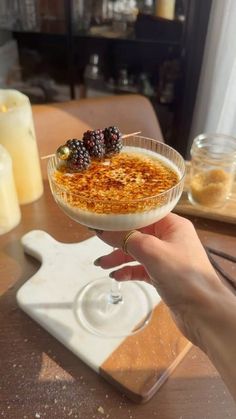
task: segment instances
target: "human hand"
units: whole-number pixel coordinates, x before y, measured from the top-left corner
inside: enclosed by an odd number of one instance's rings
[[[155,286],[158,292],[170,309],[179,328],[192,342],[201,346],[201,339],[199,335],[198,320],[208,306],[209,296],[220,291],[223,286],[210,263],[203,247],[191,222],[186,219],[174,214],[169,214],[168,216],[156,223],[132,234],[129,238],[127,245],[128,255],[121,250],[126,232],[98,232],[98,237],[111,246],[119,248],[108,255],[102,257],[94,263],[105,269],[118,268],[112,272],[112,277],[119,281],[136,279],[148,281]],[[128,263],[134,260],[139,263],[134,266]]]

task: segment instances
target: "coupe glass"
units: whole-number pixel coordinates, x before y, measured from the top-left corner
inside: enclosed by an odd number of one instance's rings
[[[74,194],[57,183],[54,175],[59,163],[57,156],[50,158],[48,165],[48,174],[51,190],[55,200],[61,209],[71,218],[81,224],[93,229],[112,231],[127,231],[140,228],[151,224],[166,216],[176,205],[181,195],[184,183],[185,163],[181,155],[175,150],[166,144],[152,139],[139,136],[133,136],[123,139],[123,151],[137,152],[160,160],[177,172],[179,179],[176,185],[157,195],[136,199],[131,202],[124,200],[116,201],[112,195],[108,201],[99,198],[95,204],[93,198]],[[79,290],[74,302],[74,313],[79,323],[88,330],[96,335],[112,337],[128,336],[138,332],[147,325],[151,317],[154,303],[153,296],[156,292],[153,286],[138,280],[119,283],[107,276],[93,281],[87,281],[87,285]],[[99,213],[93,212],[92,207],[99,208]],[[83,202],[82,209],[78,208],[78,202]]]

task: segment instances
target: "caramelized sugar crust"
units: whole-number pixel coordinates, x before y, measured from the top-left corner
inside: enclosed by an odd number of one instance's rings
[[[168,197],[158,195],[176,185],[179,180],[178,174],[170,167],[166,165],[160,160],[137,153],[122,152],[108,159],[101,161],[92,161],[91,166],[87,169],[83,171],[75,173],[70,173],[64,166],[54,173],[54,181],[57,186],[57,193],[64,202],[64,203],[82,210],[88,210],[100,214],[123,214],[147,211],[168,202]],[[59,189],[63,187],[64,193]]]

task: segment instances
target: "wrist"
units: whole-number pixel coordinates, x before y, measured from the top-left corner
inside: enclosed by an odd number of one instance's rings
[[[215,339],[220,340],[220,336],[227,330],[227,326],[231,324],[232,318],[236,316],[236,298],[231,291],[229,291],[220,281],[216,283],[209,289],[205,291],[204,296],[199,303],[192,307],[192,316],[194,324],[194,328],[196,335],[197,344],[205,353],[209,354],[212,342]]]
[[[234,341],[236,345],[236,298],[226,287],[222,286],[221,291],[211,295],[209,302],[209,306],[204,315],[201,319],[201,326],[199,330],[201,330],[201,340],[203,349],[208,355],[212,357],[211,353],[211,349],[217,349],[221,350],[228,342],[229,344]],[[235,345],[234,347],[234,354],[235,352]]]
[[[221,284],[209,293],[205,302],[207,305],[202,306],[198,316],[196,320],[195,329],[197,345],[205,352],[216,368],[222,377],[235,399],[236,397],[236,366],[235,361],[236,339],[236,296],[222,284]]]

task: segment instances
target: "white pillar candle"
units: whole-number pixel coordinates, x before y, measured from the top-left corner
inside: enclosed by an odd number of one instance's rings
[[[36,139],[30,102],[27,96],[15,90],[10,90],[0,89],[0,142],[8,151],[12,159],[14,176],[18,197],[19,203],[24,204],[32,202],[39,198],[43,192],[43,185]]]
[[[6,149],[0,144],[0,235],[6,233],[16,226],[20,222],[21,216],[17,195],[13,174],[12,167],[12,161],[10,156]]]

